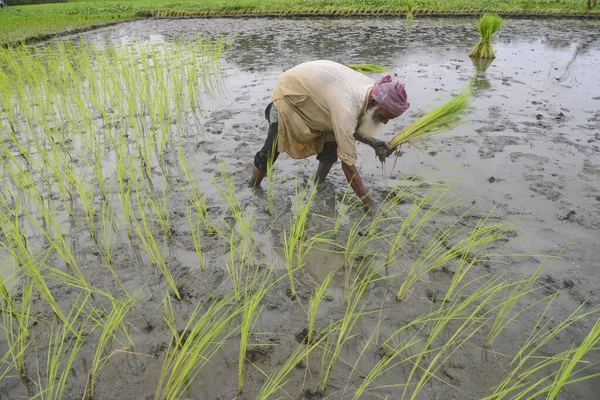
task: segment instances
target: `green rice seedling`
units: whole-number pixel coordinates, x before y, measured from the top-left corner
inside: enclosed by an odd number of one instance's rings
[[[586,378],[575,379],[565,382],[561,382],[566,376],[567,366],[571,357],[579,359],[589,349],[586,344],[582,349],[574,348],[551,357],[540,357],[537,352],[551,340],[582,319],[596,315],[600,312],[600,307],[593,307],[583,311],[586,303],[582,304],[565,319],[556,323],[553,317],[547,317],[547,313],[557,296],[557,291],[551,298],[532,330],[528,338],[524,344],[511,360],[507,373],[491,395],[483,399],[487,400],[508,398],[513,399],[532,398],[540,394],[551,392],[558,381],[562,384],[570,384]],[[539,379],[532,376],[554,365],[558,366],[551,375]],[[597,324],[583,341],[587,344],[589,339],[597,340]],[[539,385],[544,385],[540,391]],[[559,390],[560,385],[556,385]],[[563,375],[555,375],[559,373]]]
[[[234,221],[234,226],[229,225],[230,230],[229,234],[236,231],[245,250],[249,251],[253,248],[252,226],[253,224],[252,215],[246,215],[240,202],[237,196],[237,189],[233,179],[225,170],[224,165],[221,165],[221,179],[223,184],[219,185],[211,176],[211,180],[215,186],[227,203]]]
[[[87,380],[85,390],[89,399],[94,399],[96,381],[102,368],[114,354],[122,351],[122,349],[112,350],[112,347],[118,333],[121,332],[127,339],[129,344],[131,342],[124,324],[124,320],[134,304],[139,300],[139,296],[144,287],[143,285],[138,291],[128,296],[122,301],[109,298],[111,302],[111,309],[109,313],[95,311],[99,314],[98,323],[102,330],[95,350]],[[129,346],[124,345],[124,348]]]
[[[274,202],[276,195],[276,189],[279,185],[281,178],[279,175],[279,167],[273,167],[274,161],[274,156],[276,149],[277,141],[273,141],[273,150],[270,154],[267,161],[267,181],[266,183],[267,189],[268,211],[269,215],[273,216],[274,208]]]
[[[401,248],[401,241],[414,241],[423,229],[428,226],[428,222],[436,215],[451,208],[459,202],[459,199],[450,199],[450,191],[457,182],[438,182],[439,186],[429,190],[423,195],[412,195],[405,189],[401,189],[394,197],[389,200],[386,199],[386,203],[391,204],[387,207],[387,213],[394,215],[396,220],[403,222],[395,233],[394,233],[386,259],[386,264],[389,264]],[[395,203],[399,201],[405,201],[409,196],[413,196],[413,203],[411,209],[406,216],[400,216],[393,208]],[[399,184],[403,184],[404,179]],[[462,216],[457,219],[462,219]]]
[[[478,30],[481,36],[480,40],[470,53],[469,56],[474,57],[491,59],[495,58],[495,54],[491,44],[492,35],[504,24],[502,18],[496,15],[489,14],[485,14],[480,17],[478,24]]]
[[[407,0],[406,2],[407,6],[406,17],[407,22],[408,22],[412,21],[413,17],[414,4],[412,0]]]
[[[369,244],[372,241],[378,239],[364,234],[364,222],[367,217],[365,213],[359,220],[352,223],[351,224],[345,246],[343,248],[344,254],[343,267],[347,269],[351,269],[352,263],[359,251]]]
[[[220,300],[215,301],[210,305],[198,304],[185,324],[184,329],[178,330],[171,303],[170,298],[166,297],[163,301],[165,312],[165,320],[172,333],[172,340],[164,359],[159,380],[155,399],[176,399],[180,398],[201,370],[221,347],[229,337],[233,335],[240,327],[236,324],[228,330],[232,320],[244,310],[231,302],[234,296],[230,293]],[[204,312],[200,313],[204,307]]]
[[[67,317],[69,324],[63,324],[60,329],[53,320],[48,336],[45,378],[45,385],[40,382],[38,395],[32,398],[39,397],[43,399],[54,400],[59,400],[64,398],[65,388],[69,374],[72,372],[72,367],[80,350],[85,343],[83,339],[86,331],[89,327],[89,323],[91,319],[89,315],[84,314],[84,309],[89,299],[91,293],[87,292],[85,296],[79,295],[72,304],[71,309]],[[72,335],[70,326],[74,327],[78,335]]]
[[[240,347],[238,363],[238,389],[239,393],[243,393],[243,372],[246,355],[248,347],[248,342],[250,335],[250,331],[260,315],[262,310],[259,306],[264,297],[273,284],[268,282],[270,281],[271,269],[267,269],[262,273],[255,273],[251,282],[246,283],[244,297],[244,303],[243,310],[241,314],[240,333]]]
[[[579,347],[573,349],[572,356],[564,360],[555,376],[554,381],[550,387],[538,391],[534,395],[540,395],[545,392],[547,392],[547,399],[551,400],[555,399],[566,385],[575,383],[571,376],[582,371],[574,371],[578,364],[585,362],[583,358],[589,352],[597,349],[600,342],[600,320],[597,319],[594,325],[584,339]],[[578,380],[591,379],[600,375],[600,373],[594,373]],[[582,370],[587,369],[584,366]]]
[[[173,294],[177,299],[181,299],[180,295],[173,277],[163,256],[157,239],[153,233],[149,223],[150,222],[146,215],[145,209],[146,205],[142,201],[139,188],[135,194],[138,206],[138,211],[141,222],[134,220],[133,222],[135,230],[140,241],[141,246],[149,257],[152,265],[161,269]]]
[[[225,233],[209,218],[206,206],[206,201],[198,184],[198,180],[193,178],[191,168],[184,155],[181,146],[179,146],[178,156],[181,169],[185,176],[190,189],[186,189],[188,200],[196,211],[197,217],[201,219],[210,234],[216,234],[222,237],[225,237]]]
[[[77,190],[81,203],[83,209],[85,214],[86,223],[87,223],[89,232],[91,237],[94,242],[98,243],[98,236],[96,232],[96,226],[95,221],[96,215],[96,211],[94,203],[95,199],[95,188],[92,186],[84,184],[85,177],[81,181]]]
[[[189,226],[194,248],[197,254],[200,268],[203,270],[205,269],[205,263],[202,248],[202,235],[201,224],[202,220],[200,216],[197,215],[194,217],[192,209],[188,204],[186,208]]]
[[[28,396],[32,397],[34,393],[34,383],[29,375],[25,361],[25,353],[30,344],[30,338],[29,334],[31,313],[31,304],[33,289],[33,282],[29,279],[25,279],[21,286],[21,294],[20,305],[11,298],[5,299],[5,306],[0,309],[2,324],[0,327],[4,332],[4,336],[7,347],[7,353],[10,357],[12,366],[15,370],[18,377],[27,389]]]
[[[44,204],[42,200],[38,204],[39,213],[43,216],[43,220],[46,227],[46,230],[39,224],[35,216],[27,210],[24,210],[27,215],[29,220],[42,234],[50,246],[61,258],[66,265],[73,273],[82,286],[88,286],[85,278],[81,271],[75,258],[71,246],[66,240],[62,230],[57,213],[52,203]]]
[[[335,221],[333,231],[333,235],[337,236],[342,223],[342,221],[352,208],[350,204],[354,195],[348,190],[352,187],[349,185],[347,185],[342,196],[335,209],[336,212],[335,217]]]
[[[307,343],[312,343],[314,336],[316,322],[317,320],[319,307],[322,301],[326,294],[329,284],[331,280],[335,274],[335,271],[331,271],[319,286],[315,292],[311,297],[309,302],[308,319],[308,328]]]
[[[303,268],[303,260],[306,253],[312,246],[316,239],[306,240],[306,230],[308,214],[310,210],[310,206],[316,194],[317,185],[313,185],[311,190],[308,184],[300,191],[298,184],[296,186],[297,204],[294,208],[292,217],[290,218],[289,231],[283,228],[284,244],[284,252],[292,300],[296,298],[296,294],[293,275],[293,270]],[[294,268],[294,260],[297,266]]]
[[[383,66],[376,64],[344,64],[348,67],[356,71],[367,74],[369,73],[384,72],[389,71],[389,69]]]
[[[162,229],[163,234],[167,238],[171,237],[170,213],[168,209],[168,200],[167,195],[168,185],[166,175],[163,175],[162,191],[162,195],[160,200],[155,200],[153,195],[149,196],[147,200],[150,205],[151,210],[153,211],[156,216],[158,222]]]
[[[405,355],[412,348],[422,343],[423,339],[419,337],[420,330],[415,330],[412,332],[407,334],[405,338],[401,339],[400,343],[387,350],[385,354],[369,372],[365,376],[361,383],[354,393],[353,398],[354,400],[358,400],[375,380],[393,368],[408,361]],[[372,335],[365,348],[371,343],[373,335]],[[419,318],[417,322],[423,322]],[[360,356],[357,362],[360,360]]]
[[[249,275],[249,256],[248,249],[243,245],[240,251],[237,244],[236,235],[232,230],[229,240],[229,263],[226,262],[225,266],[229,276],[235,298],[238,303],[242,300],[242,294],[245,287],[244,283],[246,282]]]
[[[465,122],[463,114],[469,107],[472,88],[472,83],[469,83],[459,94],[449,101],[430,112],[422,116],[401,130],[389,143],[391,148],[396,148],[405,143],[430,135],[444,131],[453,129]]]
[[[502,275],[485,281],[481,286],[475,289],[470,294],[466,291],[476,282],[482,279],[478,279],[462,286],[448,303],[443,302],[436,314],[435,319],[428,330],[426,340],[423,347],[414,359],[412,367],[406,382],[412,382],[414,376],[420,375],[414,385],[409,385],[413,388],[410,398],[415,399],[428,381],[437,375],[437,372],[452,355],[458,349],[480,329],[488,322],[486,317],[491,311],[486,311],[486,307],[490,305],[496,297],[508,284]],[[458,321],[458,327],[452,329],[450,337],[442,340],[443,344],[436,349],[434,354],[429,355],[430,350],[434,350],[434,343],[453,321]],[[407,384],[403,391],[403,398],[408,394],[409,387]],[[420,366],[425,357],[427,361],[426,366]]]
[[[319,347],[324,340],[329,337],[329,332],[325,332],[321,337],[314,340],[313,343],[309,343],[308,345],[300,344],[294,349],[288,358],[281,367],[275,372],[268,376],[262,371],[261,371],[266,378],[266,381],[259,392],[256,397],[257,400],[263,400],[272,399],[275,394],[280,390],[284,391],[283,388],[288,381],[286,379],[290,372],[304,359],[312,352]]]
[[[70,327],[67,320],[47,285],[45,280],[40,271],[46,260],[49,254],[50,250],[37,254],[34,253],[21,229],[19,217],[21,208],[20,196],[15,203],[14,216],[14,221],[0,210],[0,217],[2,229],[5,236],[6,241],[0,241],[0,246],[4,248],[13,258],[17,264],[17,270],[28,282],[30,281],[60,320]],[[16,305],[11,300],[8,290],[2,290],[0,294],[4,294],[7,304]],[[77,279],[84,288],[87,286],[86,281]]]
[[[321,392],[325,391],[330,375],[344,345],[352,338],[354,328],[362,316],[369,314],[372,311],[365,311],[364,308],[366,304],[361,301],[367,292],[369,285],[382,279],[379,274],[385,266],[373,267],[371,258],[371,262],[366,262],[362,269],[355,274],[354,282],[350,287],[347,297],[346,308],[344,316],[335,327],[336,340],[331,347],[327,349],[328,357],[324,356],[321,368],[320,381],[319,388]]]
[[[525,296],[535,293],[540,288],[535,285],[541,275],[540,271],[543,263],[530,277],[517,281],[512,288],[507,288],[505,297],[506,301],[503,301],[486,336],[483,346],[484,350],[491,348],[494,342],[505,328],[512,322],[517,319],[519,315],[540,303],[549,300],[551,296],[546,297],[528,306],[516,311],[513,315],[509,317],[519,302]]]

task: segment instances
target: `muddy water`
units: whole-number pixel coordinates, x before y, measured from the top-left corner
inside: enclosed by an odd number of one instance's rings
[[[569,289],[560,295],[556,315],[563,318],[585,300],[599,304],[600,252],[600,85],[597,74],[600,57],[600,31],[596,22],[563,20],[557,21],[508,20],[493,42],[497,57],[483,72],[474,65],[467,54],[478,39],[473,19],[418,19],[409,26],[399,19],[297,20],[269,19],[151,20],[128,23],[72,37],[109,43],[167,42],[202,35],[231,37],[233,48],[227,55],[223,94],[204,104],[205,116],[189,146],[200,168],[204,191],[215,207],[223,205],[208,177],[219,172],[219,162],[234,176],[239,197],[244,207],[254,207],[256,239],[261,245],[267,261],[281,257],[281,232],[268,215],[266,193],[246,188],[254,154],[262,145],[267,130],[263,112],[278,74],[302,61],[325,58],[345,63],[381,63],[406,84],[411,108],[402,118],[390,122],[379,137],[387,139],[422,111],[449,98],[475,76],[477,91],[465,125],[404,149],[401,157],[380,167],[371,149],[359,146],[359,170],[377,201],[403,176],[411,174],[427,180],[456,178],[455,191],[482,216],[495,206],[493,218],[518,218],[520,238],[507,246],[506,253],[541,255],[509,258],[487,266],[494,273],[530,274],[546,255],[556,254],[569,243],[561,258],[548,260],[544,266],[547,279]],[[106,398],[151,396],[160,372],[160,357],[168,340],[138,327],[130,332],[138,346],[135,353],[110,359],[115,368],[104,370],[102,382],[116,382],[114,388],[103,386],[97,390]],[[259,343],[272,341],[287,351],[255,352],[255,361],[264,371],[274,371],[296,343],[291,335],[304,325],[303,315],[282,291],[270,294],[257,331],[274,333],[256,338]],[[481,398],[502,374],[494,362],[474,364],[467,353],[444,369],[442,378],[453,384],[452,390],[435,387],[422,392],[423,398]],[[207,366],[192,388],[196,398],[235,398],[236,349],[226,349]],[[316,167],[316,159],[292,160],[284,155],[277,161],[283,178],[277,193],[275,215],[285,215],[295,194],[295,178],[306,179]],[[177,306],[185,315],[204,291],[223,287],[224,272],[214,270],[204,276],[185,270],[175,277],[187,280],[188,301]],[[319,191],[312,210],[320,218],[334,217],[337,200],[346,186],[342,172],[337,168]],[[338,254],[319,250],[307,255],[304,297],[312,281],[321,281],[343,261]],[[390,313],[391,322],[383,323],[376,317],[362,321],[365,333],[380,325],[383,336],[424,308],[416,299],[404,304],[403,313]],[[343,312],[343,277],[338,274],[332,283],[321,313],[325,317]],[[161,326],[160,308],[160,292],[135,310],[148,326]],[[591,382],[571,390],[569,396],[592,399],[599,382]],[[265,380],[257,369],[250,369],[246,378],[249,397]],[[348,370],[341,369],[331,380],[333,397],[344,391]],[[352,361],[368,338],[358,335],[342,356]],[[377,307],[386,298],[387,286],[373,288],[370,306]],[[134,267],[127,270],[123,279],[132,287],[140,286]],[[178,250],[179,263],[192,265],[195,255]],[[497,352],[514,353],[514,345],[508,341],[498,343]],[[570,348],[570,338],[562,338],[555,343],[558,349]],[[292,376],[292,384],[302,388],[303,375]],[[85,366],[79,363],[73,374],[85,375]],[[363,360],[360,369],[369,370],[373,360]],[[226,258],[226,249],[215,245],[215,252]],[[587,325],[578,328],[573,337],[579,337]],[[465,352],[477,353],[481,349],[469,348]],[[402,392],[389,391],[390,399]]]
[[[600,275],[600,251],[597,246],[600,227],[600,81],[597,76],[600,63],[600,30],[597,22],[570,20],[510,20],[494,37],[494,47],[497,57],[485,70],[474,64],[467,54],[478,39],[473,19],[420,19],[409,25],[396,18],[334,20],[236,19],[203,20],[153,20],[133,22],[82,35],[87,40],[125,43],[142,41],[165,42],[202,35],[231,37],[235,42],[227,57],[226,94],[206,106],[206,118],[201,136],[210,157],[198,156],[207,174],[217,170],[212,160],[223,161],[240,182],[244,181],[252,165],[252,157],[264,141],[265,125],[262,114],[278,74],[300,62],[324,58],[346,63],[377,63],[387,66],[396,77],[405,83],[412,107],[404,116],[389,123],[379,137],[386,140],[421,112],[446,100],[475,75],[476,90],[472,108],[465,125],[414,146],[406,146],[397,162],[388,162],[383,171],[369,148],[359,147],[360,156],[359,167],[370,189],[375,192],[392,184],[404,174],[417,174],[427,179],[456,178],[458,190],[465,199],[476,201],[483,211],[494,205],[501,214],[518,216],[524,236],[517,249],[524,253],[553,254],[571,242],[562,259],[548,263],[549,273],[575,281],[583,298],[599,299],[594,286],[588,284],[588,277]],[[294,161],[284,156],[277,162],[288,177],[298,173],[309,174],[316,166],[315,160]],[[329,180],[334,188],[340,188],[344,181],[341,171],[334,171]],[[514,271],[532,272],[528,262],[510,267]],[[331,213],[335,201],[324,201],[322,213]]]

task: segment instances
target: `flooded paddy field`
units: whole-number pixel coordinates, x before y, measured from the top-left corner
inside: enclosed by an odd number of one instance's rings
[[[600,32],[596,21],[508,20],[494,38],[496,57],[489,65],[476,64],[467,55],[478,39],[475,19],[418,19],[409,26],[401,19],[174,19],[136,21],[63,38],[84,49],[159,49],[130,51],[133,64],[113,64],[116,77],[128,70],[150,71],[159,64],[144,59],[168,60],[160,74],[145,76],[140,92],[123,106],[82,78],[81,94],[89,100],[27,124],[29,111],[20,104],[19,112],[3,116],[2,131],[12,133],[3,149],[4,337],[0,336],[0,353],[4,354],[0,394],[9,398],[51,397],[59,387],[65,388],[58,398],[300,398],[480,399],[515,398],[520,392],[564,399],[592,399],[600,387],[598,377],[565,386],[562,390],[551,388],[574,359],[573,375],[564,382],[600,372],[598,354],[592,350],[581,356],[574,352],[591,330],[597,342],[600,303]],[[294,160],[284,155],[276,161],[277,173],[261,190],[247,187],[255,155],[265,141],[267,125],[264,115],[277,75],[303,61],[328,58],[342,63],[379,63],[405,83],[411,109],[387,124],[378,138],[388,140],[421,112],[448,100],[474,78],[473,105],[463,126],[402,148],[402,154],[381,166],[371,149],[360,145],[358,166],[368,190],[387,212],[376,217],[364,216],[337,165],[318,189],[309,183],[318,161]],[[197,38],[225,38],[231,43],[219,64],[190,69],[190,56],[203,52]],[[111,76],[109,60],[129,60],[106,55],[102,76],[113,91],[136,90],[137,76],[122,82]],[[160,78],[180,73],[202,76],[202,85],[175,83]],[[73,169],[65,180],[44,166]],[[54,154],[45,165],[38,151],[48,145]],[[24,177],[28,167],[32,183],[41,187],[33,194]],[[52,136],[57,147],[33,139]],[[92,111],[75,118],[79,106]],[[50,379],[48,364],[60,366]],[[153,101],[159,93],[170,101]]]

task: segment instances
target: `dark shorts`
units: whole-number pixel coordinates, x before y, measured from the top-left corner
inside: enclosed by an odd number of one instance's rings
[[[277,149],[278,121],[278,114],[277,110],[273,105],[273,103],[269,103],[265,110],[265,117],[269,123],[268,135],[264,145],[261,150],[256,153],[254,160],[254,166],[258,169],[263,170],[267,170],[269,157],[273,157],[273,164],[279,156]],[[337,151],[337,142],[325,142],[323,149],[317,156],[317,160],[326,164],[333,164],[338,160]]]

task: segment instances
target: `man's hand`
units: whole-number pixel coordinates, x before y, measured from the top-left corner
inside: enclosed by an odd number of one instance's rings
[[[387,142],[379,141],[375,141],[375,142],[372,147],[373,147],[377,156],[381,162],[384,162],[386,158],[393,154],[395,150],[391,148]]]

